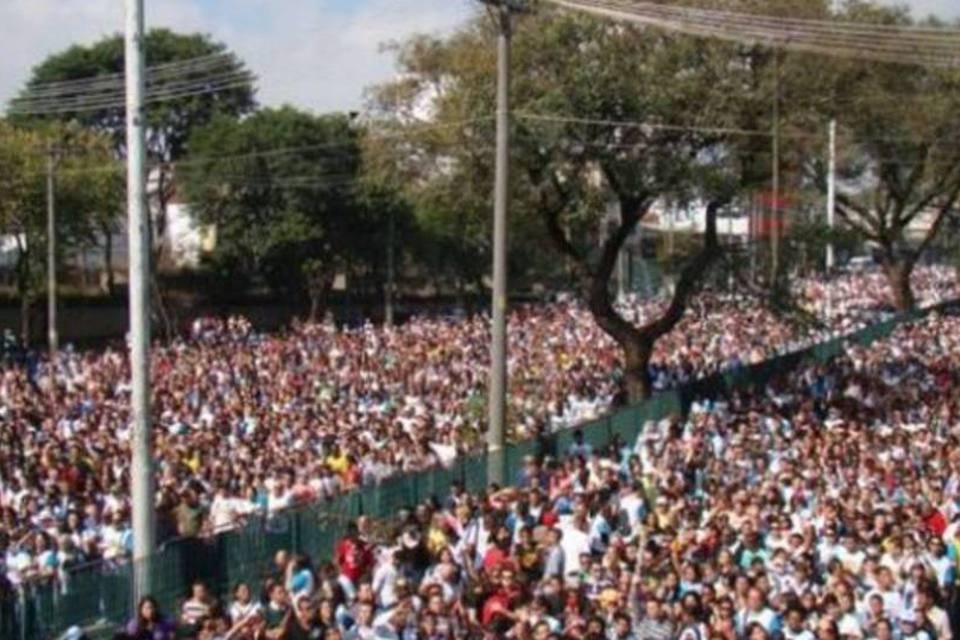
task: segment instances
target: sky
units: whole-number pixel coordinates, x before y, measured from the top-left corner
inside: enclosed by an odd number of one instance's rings
[[[259,102],[272,106],[288,103],[317,111],[352,110],[362,107],[365,87],[390,79],[396,72],[392,55],[381,51],[381,45],[420,32],[441,34],[450,31],[470,15],[477,3],[473,0],[146,0],[147,26],[163,26],[182,31],[208,33],[234,50],[258,76]],[[123,2],[119,0],[0,0],[0,104],[5,104],[25,82],[32,67],[49,55],[75,43],[88,43],[123,29]],[[908,0],[916,15],[934,14],[950,19],[960,17],[960,3],[956,0]]]

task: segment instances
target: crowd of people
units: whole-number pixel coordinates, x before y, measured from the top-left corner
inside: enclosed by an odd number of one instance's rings
[[[416,317],[399,327],[298,325],[280,334],[257,333],[243,318],[197,320],[188,336],[152,350],[152,382],[160,539],[207,534],[235,526],[250,514],[271,512],[378,481],[395,474],[435,466],[482,445],[488,353],[488,322],[481,316],[463,319]],[[122,349],[83,352],[66,350],[32,365],[9,363],[0,368],[0,548],[5,576],[13,583],[53,579],[79,563],[124,558],[131,548],[129,488],[129,366]],[[872,274],[847,275],[834,285],[807,281],[801,297],[812,310],[823,309],[832,324],[803,326],[789,323],[758,305],[716,294],[701,294],[675,330],[659,342],[650,369],[657,389],[726,368],[751,363],[822,338],[827,333],[858,328],[890,311],[887,294]],[[517,437],[564,428],[607,412],[618,393],[619,349],[574,302],[519,307],[509,316],[510,422]],[[917,270],[914,289],[923,304],[955,296],[956,273],[937,267]],[[658,312],[663,302],[627,302],[620,309],[631,321],[642,322]]]
[[[525,459],[518,486],[470,494],[457,485],[398,517],[388,532],[380,534],[362,517],[337,546],[333,557],[317,562],[280,552],[262,584],[240,584],[220,603],[203,584],[195,584],[179,612],[161,613],[155,600],[144,599],[123,637],[168,640],[178,634],[203,640],[290,640],[312,638],[359,640],[450,640],[458,638],[537,640],[951,640],[960,620],[956,583],[960,546],[960,316],[932,315],[869,347],[850,346],[844,355],[825,364],[811,364],[769,382],[764,388],[695,403],[688,416],[647,423],[636,440],[594,449],[580,437],[567,449]]]

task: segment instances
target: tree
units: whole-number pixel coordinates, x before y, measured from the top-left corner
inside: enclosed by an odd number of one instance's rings
[[[186,154],[188,141],[192,131],[220,115],[238,117],[251,112],[255,108],[254,88],[244,65],[226,46],[202,34],[179,34],[166,29],[153,29],[147,33],[144,44],[146,65],[150,67],[199,59],[216,60],[200,71],[195,68],[183,70],[166,79],[167,87],[201,77],[212,78],[203,92],[183,92],[175,98],[149,103],[145,110],[147,159],[152,166],[148,186],[152,225],[151,242],[151,278],[155,310],[159,310],[167,333],[173,330],[166,314],[155,270],[167,257],[166,239],[168,222],[167,209],[176,187],[173,180],[173,165]],[[124,65],[124,43],[122,35],[112,35],[89,46],[75,45],[46,59],[35,68],[24,90],[24,94],[47,83],[122,76]],[[74,122],[111,136],[117,158],[125,157],[125,111],[120,100],[102,108],[78,111],[63,110],[54,114],[28,118]],[[104,238],[104,253],[113,254],[109,235]],[[215,78],[232,80],[219,82]]]
[[[626,397],[635,401],[652,391],[647,369],[656,341],[675,326],[720,252],[716,239],[716,212],[729,200],[740,180],[731,169],[736,140],[693,126],[708,112],[714,127],[730,126],[739,112],[738,96],[745,79],[737,69],[736,48],[565,13],[543,11],[526,16],[518,23],[515,37],[513,99],[515,108],[512,204],[512,253],[537,254],[538,242],[547,241],[571,267],[574,288],[600,326],[623,348],[623,386]],[[433,129],[403,121],[396,125],[413,158],[394,169],[419,207],[441,192],[451,203],[432,209],[447,217],[463,216],[464,200],[487,238],[492,178],[492,125],[484,117],[494,104],[495,30],[482,16],[446,40],[418,37],[398,48],[398,59],[405,74],[402,81],[377,89],[376,103],[409,115],[429,102]],[[638,328],[614,304],[610,286],[618,255],[654,202],[666,196],[684,199],[701,198],[709,202],[707,234],[682,268],[672,297],[661,316]],[[461,224],[461,234],[473,230]]]
[[[185,154],[192,130],[205,125],[218,115],[241,116],[252,111],[255,106],[252,82],[222,83],[210,82],[210,91],[149,104],[145,110],[148,159],[155,167],[150,186],[154,228],[155,258],[162,258],[166,226],[166,209],[173,192],[172,165]],[[24,91],[50,83],[103,77],[122,73],[124,69],[124,43],[122,35],[112,35],[89,46],[76,45],[50,56],[34,68]],[[216,66],[203,71],[212,77],[235,78],[244,77],[245,65],[222,44],[203,34],[179,34],[166,29],[153,29],[146,34],[144,47],[147,66],[165,65],[221,54],[225,57]],[[104,108],[81,111],[63,111],[43,118],[77,123],[111,136],[118,157],[125,157],[125,111],[123,106],[115,105]],[[180,82],[197,76],[198,72],[185,71],[176,75],[175,81]]]
[[[833,107],[838,117],[841,177],[836,210],[842,220],[864,240],[875,246],[890,286],[895,308],[906,311],[916,305],[911,283],[912,271],[952,216],[956,217],[960,194],[960,71],[889,64],[846,63],[838,68],[838,94]],[[905,12],[855,3],[850,9],[852,19],[899,24],[912,22]]]
[[[304,294],[310,299],[311,317],[316,317],[322,309],[337,274],[349,268],[375,233],[383,234],[377,209],[369,208],[358,194],[360,161],[358,134],[347,115],[316,116],[287,107],[262,110],[241,121],[226,117],[216,118],[210,125],[196,131],[190,140],[191,155],[178,166],[178,179],[195,214],[202,223],[217,225],[217,243],[212,259],[228,278],[266,282],[273,291],[290,295]]]
[[[57,207],[57,250],[60,257],[92,243],[96,229],[114,223],[118,214],[122,182],[119,167],[111,161],[110,141],[103,135],[74,126],[66,127],[54,124],[41,127],[21,128],[0,120],[0,232],[14,239],[16,248],[16,287],[21,306],[21,337],[26,344],[30,337],[30,310],[35,296],[44,286],[46,271],[47,221],[47,159],[52,150],[56,153],[55,192]]]
[[[374,117],[364,138],[364,179],[403,197],[412,209],[417,233],[413,240],[415,257],[441,291],[448,284],[459,293],[486,291],[491,254],[491,188],[494,174],[493,157],[495,130],[490,108],[494,101],[495,49],[492,32],[485,24],[474,22],[448,41],[421,35],[391,46],[404,73],[400,80],[371,88],[368,102]],[[531,192],[515,191],[512,195],[509,239],[511,282],[515,289],[534,286],[559,271],[538,218],[532,215],[535,205]]]

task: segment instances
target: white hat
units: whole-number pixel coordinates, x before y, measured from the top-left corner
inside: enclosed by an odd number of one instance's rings
[[[82,629],[78,626],[72,626],[66,630],[60,640],[81,640],[84,636]]]

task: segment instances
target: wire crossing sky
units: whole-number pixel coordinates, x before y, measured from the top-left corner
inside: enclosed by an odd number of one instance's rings
[[[222,41],[243,60],[258,78],[258,100],[273,107],[286,103],[319,111],[357,109],[362,105],[364,88],[390,79],[396,74],[392,54],[380,51],[383,43],[402,39],[418,32],[446,34],[477,10],[476,0],[285,0],[281,3],[259,0],[147,0],[146,21],[149,27],[165,26],[178,31],[207,33]],[[32,69],[48,55],[61,51],[74,43],[87,44],[120,31],[123,25],[122,3],[112,0],[5,0],[0,3],[0,23],[3,34],[0,59],[0,104],[4,105],[21,91]],[[918,17],[933,13],[950,20],[960,17],[960,3],[955,0],[904,0]]]
[[[940,67],[960,67],[960,30],[917,27],[904,27],[821,20],[807,20],[699,9],[691,7],[657,4],[636,0],[546,0],[554,5],[603,17],[657,27],[672,31],[745,43],[760,43],[786,49],[857,59]]]

